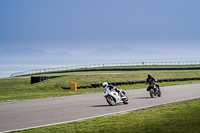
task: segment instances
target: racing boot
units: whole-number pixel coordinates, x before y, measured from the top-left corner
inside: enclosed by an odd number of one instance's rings
[[[127,98],[123,95],[126,94],[122,91],[119,92],[119,93],[121,97],[121,99],[125,99]]]

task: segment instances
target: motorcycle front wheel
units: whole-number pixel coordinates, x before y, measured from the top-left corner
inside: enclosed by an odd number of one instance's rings
[[[154,90],[152,89],[150,89],[150,92],[149,90],[151,98],[155,97],[154,96]]]
[[[115,98],[109,95],[106,97],[106,99],[109,105],[113,106],[117,103],[116,102]]]

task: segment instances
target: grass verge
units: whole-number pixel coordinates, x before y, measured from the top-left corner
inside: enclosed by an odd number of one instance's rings
[[[86,120],[81,122],[77,122],[66,124],[52,126],[33,129],[26,130],[22,131],[18,131],[15,133],[36,133],[34,132],[43,133],[81,133],[85,132],[86,133],[102,132],[117,133],[115,132],[124,133],[161,133],[159,132],[166,133],[178,132],[185,133],[200,133],[200,119],[199,115],[200,109],[200,99],[195,101],[187,101],[183,103],[175,105],[167,105],[166,107],[150,109],[147,110],[131,112],[126,114],[121,114],[113,116],[107,117],[103,117],[92,119]]]
[[[185,78],[189,78],[200,77],[200,71],[198,70],[186,70],[182,71],[141,71],[121,73],[117,72],[114,74],[106,74],[102,72],[98,74],[95,74],[91,72],[85,73],[79,73],[80,75],[76,75],[77,73],[70,73],[73,74],[68,76],[47,80],[46,80],[42,82],[34,84],[30,84],[30,79],[28,78],[1,79],[0,80],[0,102],[6,102],[26,100],[35,99],[40,99],[44,98],[57,97],[74,95],[89,94],[96,93],[100,93],[104,90],[101,88],[79,89],[78,91],[74,92],[67,90],[62,89],[61,87],[69,87],[71,81],[72,82],[77,82],[78,86],[86,85],[94,83],[101,83],[106,81],[109,82],[133,81],[141,80],[145,80],[147,76],[148,73],[152,73],[155,78],[160,79],[164,79]],[[117,88],[127,90],[145,88],[147,87],[147,85],[141,84],[134,84],[136,85],[117,86]],[[182,82],[173,82],[159,83],[161,87],[165,86],[185,84],[200,83],[200,81],[186,81]]]

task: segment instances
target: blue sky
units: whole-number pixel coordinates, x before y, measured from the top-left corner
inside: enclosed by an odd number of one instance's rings
[[[128,0],[0,0],[0,50],[6,48],[21,48],[30,47],[36,49],[44,50],[48,52],[58,52],[65,51],[73,55],[83,54],[91,52],[99,48],[111,48],[116,46],[123,45],[137,50],[182,52],[189,53],[200,53],[200,7],[199,9],[200,1],[198,0]]]

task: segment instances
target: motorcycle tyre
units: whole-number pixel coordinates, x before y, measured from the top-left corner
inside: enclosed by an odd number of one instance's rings
[[[158,93],[158,97],[161,97],[161,92],[159,88]]]
[[[128,97],[124,94],[124,95],[126,98],[127,99],[123,99],[123,104],[128,104],[129,102],[129,101]]]
[[[149,90],[151,98],[154,98],[154,90],[152,89],[150,89],[150,92]]]
[[[116,101],[114,97],[110,95],[109,94],[106,98],[107,101],[109,105],[114,106],[116,103]],[[109,101],[112,100],[114,102]]]

